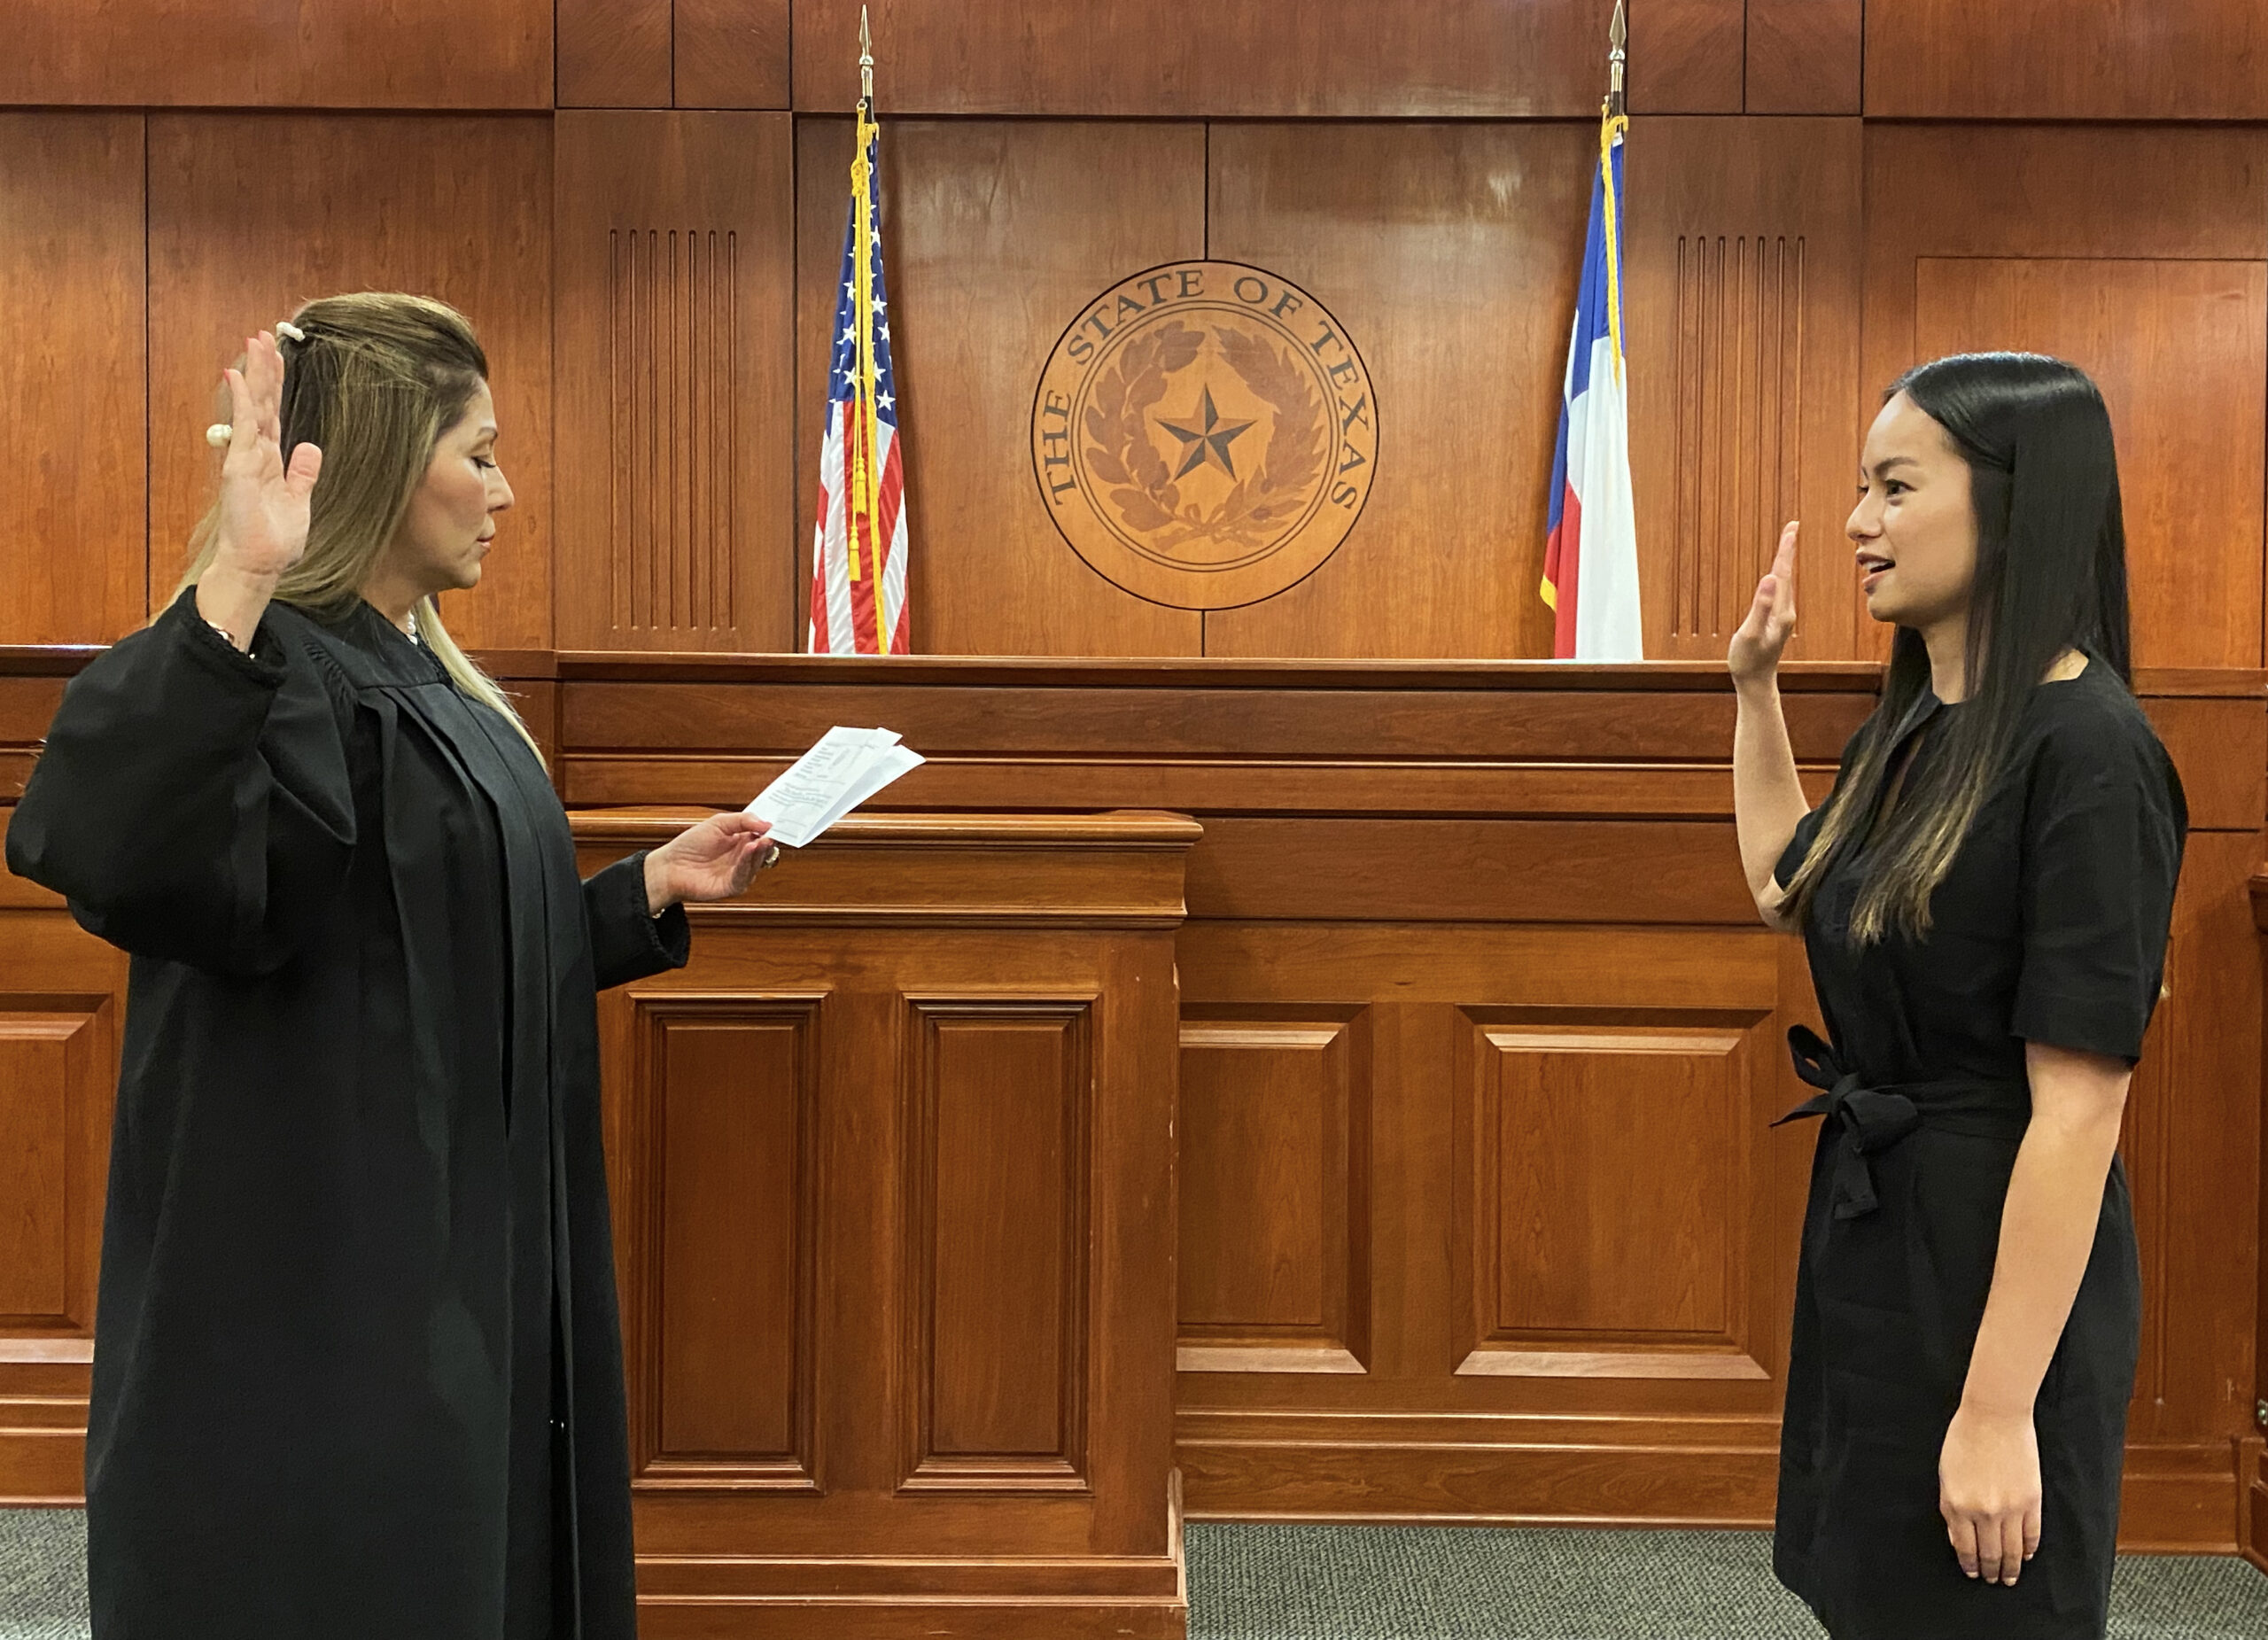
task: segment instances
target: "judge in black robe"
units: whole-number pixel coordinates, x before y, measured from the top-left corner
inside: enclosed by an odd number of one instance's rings
[[[64,893],[81,924],[132,954],[101,1271],[87,1472],[92,1621],[99,1640],[625,1640],[635,1628],[625,1401],[603,1160],[594,991],[685,962],[688,929],[675,904],[655,914],[642,853],[579,882],[568,824],[537,754],[504,715],[460,688],[434,653],[362,602],[332,622],[271,602],[245,649],[200,616],[195,589],[97,660],[69,686],[6,838],[11,869]],[[726,867],[703,899],[744,886],[760,838],[732,815],[703,823]]]

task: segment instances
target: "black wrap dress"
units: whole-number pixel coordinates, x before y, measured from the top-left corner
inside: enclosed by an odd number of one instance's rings
[[[2140,1347],[2140,1274],[2126,1174],[2115,1162],[2107,1182],[2090,1263],[2034,1406],[2044,1491],[2041,1544],[2013,1589],[1964,1576],[1938,1511],[1938,1463],[1991,1287],[2006,1188],[2030,1113],[2027,1041],[2137,1061],[2159,991],[2187,817],[2178,776],[2139,706],[2107,665],[2093,659],[2078,677],[2035,688],[2013,755],[1935,896],[1929,936],[1854,948],[1846,937],[1862,865],[1846,853],[1820,886],[1806,930],[1810,968],[1833,1044],[1791,1031],[1799,1073],[1821,1092],[1795,1114],[1822,1116],[1801,1251],[1783,1438],[1775,1555],[1775,1571],[1840,1640],[2071,1640],[2104,1634],[2116,1543],[2124,1426]],[[1914,750],[1906,788],[1935,750],[1930,727],[1949,708],[1925,693],[1897,733]],[[1823,810],[1802,821],[1777,870],[1784,885],[1807,856]]]
[[[92,1628],[98,1640],[627,1640],[635,1626],[624,1390],[601,1135],[594,991],[683,962],[688,937],[681,912],[648,915],[641,856],[579,882],[566,819],[537,758],[500,715],[457,690],[435,658],[363,604],[335,626],[274,604],[245,656],[203,623],[187,595],[150,627],[123,640],[71,683],[7,836],[11,867],[65,894],[82,924],[133,955],[101,1267],[87,1475]]]

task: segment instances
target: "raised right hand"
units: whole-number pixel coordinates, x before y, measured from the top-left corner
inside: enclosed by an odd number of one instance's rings
[[[271,585],[304,556],[309,528],[311,493],[319,474],[322,452],[310,442],[296,447],[287,471],[280,447],[280,408],[284,370],[282,356],[271,332],[264,331],[247,341],[245,368],[223,372],[232,401],[232,432],[222,467],[214,568]]]
[[[1783,651],[1796,623],[1794,574],[1799,524],[1790,521],[1783,529],[1771,569],[1759,582],[1749,613],[1732,638],[1728,655],[1728,667],[1736,684],[1768,682],[1775,678]]]

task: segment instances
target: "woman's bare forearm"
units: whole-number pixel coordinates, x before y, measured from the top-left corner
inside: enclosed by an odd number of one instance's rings
[[[2032,1045],[2026,1051],[2034,1112],[2017,1155],[2003,1209],[1995,1270],[1964,1391],[1964,1404],[1990,1413],[2030,1415],[2090,1260],[2132,1071],[2123,1062],[2103,1057]]]
[[[1800,782],[1775,678],[1736,685],[1737,712],[1734,752],[1734,778],[1736,830],[1744,874],[1760,912],[1773,921],[1782,895],[1773,874],[1809,806]]]

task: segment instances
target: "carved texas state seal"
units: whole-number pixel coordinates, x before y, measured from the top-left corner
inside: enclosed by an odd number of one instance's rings
[[[1239,263],[1206,260],[1168,264],[1132,276],[1084,307],[1054,348],[1035,393],[1031,450],[1040,493],[1060,532],[1087,564],[1115,584],[1151,601],[1187,609],[1231,608],[1268,597],[1294,584],[1321,564],[1348,536],[1368,495],[1378,455],[1377,416],[1368,372],[1346,331],[1317,300],[1272,273]]]

